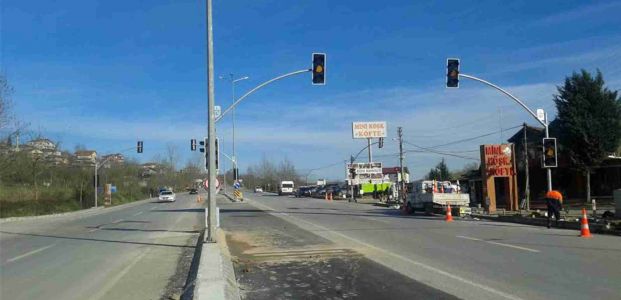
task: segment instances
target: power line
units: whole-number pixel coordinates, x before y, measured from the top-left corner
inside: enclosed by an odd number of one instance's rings
[[[518,128],[518,127],[522,127],[524,125],[518,125],[513,127],[507,128],[497,131],[492,132],[477,136],[454,141],[453,142],[449,142],[444,144],[436,145],[430,147],[428,147],[432,149],[459,143],[473,140],[492,135],[497,133],[506,131]]]
[[[423,150],[425,150],[426,151],[414,150],[406,150],[406,152],[427,152],[444,155],[449,156],[457,157],[459,158],[473,160],[479,161],[479,159],[474,158],[466,156],[436,150],[430,148],[424,147],[405,141],[403,142],[407,144]]]

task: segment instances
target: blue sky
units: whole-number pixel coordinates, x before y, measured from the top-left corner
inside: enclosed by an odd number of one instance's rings
[[[214,1],[215,78],[233,73],[251,79],[237,83],[237,95],[279,74],[310,67],[311,52],[327,52],[327,86],[312,86],[309,73],[286,79],[250,96],[237,110],[237,149],[241,170],[265,156],[276,161],[286,157],[302,169],[330,166],[313,172],[311,176],[339,179],[344,175],[343,161],[366,145],[366,141],[351,139],[351,121],[387,120],[390,136],[383,150],[375,148],[373,153],[386,165],[397,165],[396,126],[402,126],[407,143],[427,147],[491,133],[483,138],[436,148],[463,157],[445,156],[451,170],[476,161],[478,144],[503,142],[518,129],[507,129],[526,122],[536,126],[535,121],[512,101],[491,89],[473,81],[462,80],[460,89],[444,89],[446,57],[460,57],[462,72],[485,78],[513,92],[533,108],[545,108],[553,118],[555,111],[551,97],[564,77],[581,68],[602,71],[610,89],[621,89],[621,36],[620,1],[250,1]],[[144,140],[145,153],[133,157],[145,162],[165,153],[166,145],[177,146],[182,164],[191,157],[189,139],[206,135],[206,90],[204,1],[107,1],[81,0],[35,1],[1,0],[0,69],[14,87],[15,112],[20,120],[31,123],[30,128],[62,143],[63,148],[72,150],[77,143],[106,154],[134,146],[137,139]],[[443,157],[432,153],[409,152],[405,162],[419,178]],[[230,82],[216,79],[216,103],[226,107],[232,102]],[[216,127],[223,140],[222,151],[231,153],[231,119],[227,116]]]

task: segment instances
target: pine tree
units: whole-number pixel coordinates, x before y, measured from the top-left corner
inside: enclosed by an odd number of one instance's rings
[[[598,166],[607,156],[618,149],[621,138],[621,99],[616,91],[612,91],[605,88],[602,73],[598,70],[594,77],[584,69],[579,73],[574,72],[571,77],[567,77],[563,86],[557,87],[558,93],[554,98],[558,112],[557,118],[560,135],[560,141],[563,146],[563,154],[569,158],[573,168],[583,171],[587,179],[586,193],[588,202],[590,202],[590,175],[593,168]]]

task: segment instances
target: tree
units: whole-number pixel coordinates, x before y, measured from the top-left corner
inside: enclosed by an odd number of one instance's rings
[[[586,179],[586,188],[587,202],[590,202],[590,175],[594,167],[598,166],[609,155],[618,149],[621,138],[621,100],[618,96],[618,92],[605,88],[602,73],[598,70],[594,77],[584,69],[579,73],[574,72],[571,77],[566,77],[564,85],[557,87],[558,95],[554,95],[554,101],[558,110],[557,120],[560,142],[563,146],[563,154],[567,155],[573,167],[584,172]]]
[[[9,84],[5,76],[0,74],[0,129],[6,128],[11,120],[10,115],[10,111],[12,103],[11,96],[13,92],[13,88]]]
[[[427,179],[432,180],[439,180],[443,181],[446,180],[450,180],[451,178],[450,172],[445,162],[444,158],[442,158],[441,162],[439,162],[436,166],[436,167],[431,169],[427,176]]]

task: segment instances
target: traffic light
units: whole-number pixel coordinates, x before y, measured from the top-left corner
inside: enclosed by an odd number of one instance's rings
[[[382,137],[379,138],[378,148],[383,148],[384,144],[384,138]]]
[[[548,168],[557,167],[557,155],[556,138],[544,138],[543,141],[543,166],[544,168]]]
[[[191,151],[196,151],[197,145],[196,139],[191,139]]]
[[[447,59],[447,72],[446,87],[449,88],[458,88],[459,86],[459,66],[460,62],[459,59],[452,58],[448,58],[450,59]]]
[[[324,53],[313,53],[312,56],[313,65],[312,72],[312,84],[315,85],[325,85],[325,76],[326,58],[326,54]]]
[[[137,144],[137,153],[143,153],[143,141],[138,141]]]
[[[199,143],[201,147],[199,150],[202,154],[203,153],[205,152],[205,147],[207,139],[205,137],[205,139],[199,142]]]

